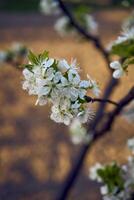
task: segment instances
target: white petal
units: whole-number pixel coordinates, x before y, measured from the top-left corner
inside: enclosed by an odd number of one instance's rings
[[[46,95],[50,92],[51,88],[52,87],[46,87],[48,86],[40,88],[39,89],[38,94],[39,96]]]
[[[83,99],[86,94],[87,91],[84,89],[79,89],[79,95],[80,99]]]
[[[86,81],[84,80],[80,82],[80,87],[84,88],[88,88],[90,85],[89,81]]]
[[[68,126],[70,124],[71,120],[68,116],[65,116],[64,119],[64,124]]]
[[[61,116],[57,113],[52,113],[50,116],[50,118],[56,122],[57,123],[61,123],[62,121],[62,120]]]
[[[94,86],[92,89],[93,94],[97,97],[99,96],[101,92],[98,86]]]
[[[61,72],[56,72],[54,77],[54,81],[53,79],[54,83],[58,83],[60,80],[62,76]]]
[[[106,195],[108,193],[108,189],[107,186],[101,186],[100,190],[102,195]]]
[[[46,74],[48,80],[52,80],[54,76],[54,72],[55,72],[53,68],[49,68],[46,73]]]
[[[54,63],[54,59],[50,59],[47,61],[46,62],[45,64],[46,68],[48,68]]]
[[[72,101],[76,101],[78,99],[79,91],[78,89],[74,88],[70,88],[70,96]]]
[[[62,76],[61,80],[62,86],[67,86],[68,84],[68,82],[66,78]]]
[[[47,82],[46,79],[44,79],[36,78],[36,85],[37,83],[38,87],[42,87],[42,86],[46,85]]]
[[[76,109],[80,107],[81,104],[77,101],[73,104],[72,104],[71,108],[72,106],[72,109]]]
[[[110,67],[113,69],[117,69],[121,68],[121,65],[119,61],[114,61],[110,63]]]
[[[123,74],[123,70],[119,69],[118,69],[114,71],[113,76],[116,80],[117,79],[120,78]]]
[[[30,79],[33,75],[34,74],[27,69],[24,69],[22,73],[23,73],[23,74],[26,79]]]
[[[61,60],[60,60],[57,67],[58,67],[59,70],[63,73],[65,73],[70,67],[65,59]]]
[[[24,81],[22,85],[22,89],[25,90],[27,90],[29,88],[29,84],[28,81]]]
[[[73,78],[73,82],[71,82],[75,85],[78,85],[80,81],[80,76],[79,75],[75,75],[77,76]]]

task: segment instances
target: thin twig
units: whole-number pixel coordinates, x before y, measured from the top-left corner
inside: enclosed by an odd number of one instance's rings
[[[89,103],[91,102],[92,103],[97,102],[104,103],[108,103],[112,104],[116,106],[118,106],[118,103],[115,102],[111,100],[107,99],[94,98],[87,96],[85,96],[86,101]]]

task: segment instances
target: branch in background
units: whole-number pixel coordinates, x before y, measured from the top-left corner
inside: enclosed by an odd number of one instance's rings
[[[94,120],[94,124],[93,122],[92,125],[88,127],[88,130],[92,129],[93,130],[97,127],[98,123],[100,124],[104,114],[105,108],[107,104],[105,102],[101,102],[99,106],[98,111],[97,110],[96,116]],[[118,85],[119,81],[120,80],[114,79],[112,76],[108,84],[106,85],[108,85],[104,91],[105,91],[103,95],[102,99],[108,99],[117,85]]]
[[[95,141],[97,139],[101,136],[106,132],[110,130],[111,130],[112,125],[115,120],[116,116],[118,116],[125,106],[127,106],[133,99],[134,101],[134,86],[133,86],[126,96],[119,102],[118,107],[116,107],[110,114],[109,112],[109,116],[104,126],[100,131],[97,131],[93,134],[94,136]]]
[[[75,20],[75,19],[69,10],[62,1],[63,0],[54,0],[58,2],[60,8],[63,12],[69,19],[70,20],[70,24],[83,36],[87,39],[92,41],[96,48],[101,52],[107,63],[109,66],[110,61],[109,60],[109,55],[108,53],[103,46],[98,36],[97,37],[90,34],[85,31]]]
[[[65,184],[63,188],[62,192],[56,200],[63,200],[67,199],[67,198],[69,194],[70,190],[72,187],[81,169],[84,161],[86,157],[88,151],[94,143],[97,140],[105,134],[111,129],[113,123],[117,116],[118,116],[125,106],[129,104],[134,98],[134,86],[125,97],[119,102],[119,106],[117,107],[110,113],[106,122],[100,131],[92,130],[88,133],[91,134],[92,134],[92,144],[90,141],[89,143],[84,145],[80,151],[78,158],[75,163],[70,173],[65,182]],[[94,122],[94,127],[96,122]]]

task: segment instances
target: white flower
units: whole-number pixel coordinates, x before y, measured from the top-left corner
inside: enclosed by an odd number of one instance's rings
[[[92,180],[97,180],[98,182],[102,182],[101,178],[98,176],[97,172],[99,169],[103,169],[103,165],[99,164],[101,163],[96,163],[94,166],[90,167],[89,172],[89,178]]]
[[[0,63],[4,62],[5,61],[7,57],[7,53],[3,51],[0,51]]]
[[[86,106],[81,112],[79,112],[77,116],[81,123],[85,123],[90,120],[92,120],[94,116],[94,112],[91,108]]]
[[[89,80],[90,85],[89,86],[91,89],[94,95],[97,97],[100,95],[100,91],[101,92],[99,87],[95,80],[92,80],[90,76],[88,74],[87,77]]]
[[[108,193],[108,189],[107,185],[103,185],[105,186],[101,186],[100,191],[102,195],[106,195]]]
[[[124,73],[125,71],[119,61],[114,61],[110,63],[110,67],[115,70],[113,73],[113,77],[116,79],[120,78]]]
[[[134,138],[130,138],[132,139],[128,139],[127,144],[130,150],[132,150],[133,153],[134,151]]]
[[[73,116],[70,112],[69,110],[70,106],[71,101],[70,103],[69,99],[61,99],[59,103],[59,105],[53,105],[52,108],[52,113],[50,117],[50,118],[58,123],[64,123],[65,125],[69,125]]]
[[[41,0],[40,3],[40,8],[41,12],[47,15],[54,14],[58,14],[59,13],[58,4],[56,1],[50,0]]]
[[[63,59],[59,61],[57,66],[59,70],[63,73],[67,72],[70,68],[69,64],[68,63],[65,59]]]
[[[127,29],[123,31],[121,36],[119,36],[115,42],[112,44],[116,45],[114,44],[119,44],[124,42],[128,40],[134,40],[134,27],[130,28],[132,29]]]
[[[134,27],[133,26],[130,28],[123,28],[123,31],[120,37],[119,35],[118,38],[114,41],[113,41],[107,46],[107,50],[110,51],[111,51],[112,47],[116,45],[120,44],[129,40],[134,40]]]
[[[68,72],[68,79],[69,81],[72,85],[77,86],[80,82],[80,77],[78,73],[75,69],[70,69]]]
[[[84,128],[79,120],[79,118],[78,120],[77,118],[73,120],[70,126],[70,129],[71,139],[74,144],[78,144],[87,142],[88,141],[88,137],[87,133],[86,128]]]
[[[54,26],[55,30],[59,33],[60,36],[65,36],[69,33],[68,32],[73,34],[75,32],[73,28],[71,28],[70,23],[68,17],[64,16],[60,18],[56,21],[56,22]]]
[[[36,89],[36,81],[33,73],[28,70],[29,69],[24,69],[23,72],[24,78],[25,76],[25,81],[23,83],[22,87],[24,90],[28,90],[30,96],[31,95],[36,95],[37,94]]]
[[[52,67],[53,62],[54,64],[54,59],[51,58],[49,59],[44,60],[41,64],[45,69],[45,70],[49,68],[51,65]]]
[[[89,88],[90,84],[90,82],[85,80],[81,81],[79,85],[80,85],[81,88],[86,88],[84,89]]]
[[[94,19],[93,16],[87,14],[86,13],[85,18],[87,29],[91,34],[96,34],[98,31],[98,25]]]

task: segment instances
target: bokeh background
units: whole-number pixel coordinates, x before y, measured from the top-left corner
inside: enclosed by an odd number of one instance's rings
[[[72,144],[67,126],[57,124],[49,119],[50,109],[46,106],[42,107],[34,105],[36,100],[33,96],[28,96],[26,92],[22,90],[21,84],[22,80],[22,75],[20,71],[9,65],[0,66],[0,200],[54,200],[56,196],[62,188],[65,179],[73,164],[76,160],[80,150],[81,145],[76,146]],[[0,0],[0,50],[8,49],[14,41],[23,43],[35,52],[38,53],[45,49],[50,51],[50,55],[55,57],[66,58],[69,62],[72,58],[76,58],[82,69],[83,78],[88,73],[98,81],[103,92],[105,86],[110,76],[107,70],[105,62],[100,54],[94,47],[91,42],[75,39],[72,37],[62,38],[54,31],[53,26],[56,17],[49,16],[45,16],[39,12],[38,6],[39,0]],[[104,138],[97,142],[88,154],[81,172],[76,183],[72,189],[69,200],[97,200],[101,199],[99,193],[99,188],[97,184],[89,180],[88,175],[89,167],[97,161],[102,163],[106,163],[113,160],[117,160],[122,163],[125,162],[128,152],[126,146],[126,139],[134,135],[134,125],[126,121],[124,117],[119,117],[114,124],[113,129]],[[130,10],[126,8],[121,9],[119,5],[120,1],[112,1],[108,0],[98,1],[84,1],[95,4],[96,8],[94,15],[99,24],[99,30],[103,43],[105,46],[111,41],[116,38],[120,31],[121,27],[121,22],[130,14]],[[130,68],[129,75],[122,78],[121,83],[110,98],[118,102],[133,84],[133,75],[134,69]],[[97,7],[98,3],[104,8],[102,10]]]

